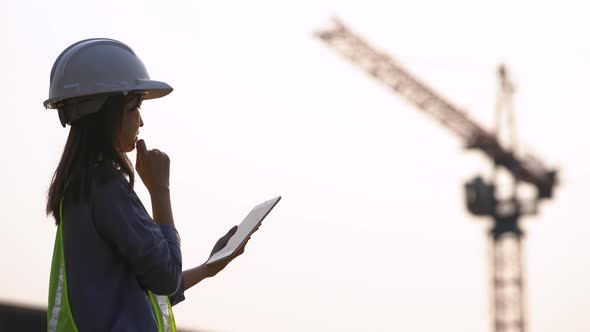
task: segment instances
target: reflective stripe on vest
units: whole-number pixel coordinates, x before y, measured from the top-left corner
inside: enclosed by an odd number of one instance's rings
[[[70,331],[77,332],[78,330],[71,313],[69,306],[67,283],[67,277],[64,254],[63,247],[63,234],[61,225],[63,224],[63,197],[60,203],[60,222],[57,230],[54,247],[50,279],[47,318],[47,331],[54,332]]]
[[[49,332],[79,332],[72,315],[69,304],[66,267],[63,246],[63,197],[60,203],[60,220],[57,231],[55,240],[50,279],[48,304],[47,319],[47,328]],[[150,290],[148,292],[153,311],[157,320],[158,332],[176,332],[176,327],[171,305],[168,296],[155,295]]]
[[[63,296],[63,278],[64,272],[63,265],[61,265],[60,270],[57,288],[55,296],[53,310],[52,308],[51,313],[50,320],[48,326],[50,332],[54,332],[57,331],[57,325],[61,308],[62,308],[61,303]]]
[[[156,317],[158,324],[158,332],[176,332],[175,319],[171,307],[168,296],[157,295],[148,290],[149,297],[153,307]]]

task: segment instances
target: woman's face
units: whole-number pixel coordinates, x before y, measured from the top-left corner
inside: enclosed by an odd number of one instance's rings
[[[139,128],[143,126],[143,122],[140,113],[141,97],[136,95],[132,95],[130,96],[126,96],[124,109],[122,117],[119,138],[119,150],[126,153],[134,150],[137,139],[137,136],[139,132]]]

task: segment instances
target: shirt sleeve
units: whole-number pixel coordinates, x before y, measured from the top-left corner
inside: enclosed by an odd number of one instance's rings
[[[97,230],[118,252],[130,265],[142,287],[159,295],[167,295],[174,294],[181,287],[182,265],[180,246],[180,239],[176,230],[173,225],[159,226],[154,222],[135,193],[130,189],[126,180],[119,177],[97,187],[93,196],[93,216]]]
[[[176,252],[180,255],[180,250],[178,238],[178,234],[174,226],[170,225],[160,225],[160,230],[161,228],[162,233],[167,240],[171,249]],[[168,297],[172,306],[173,306],[185,300],[184,291],[184,280],[181,274],[181,280],[179,286],[175,292]]]
[[[185,300],[184,291],[184,280],[182,276],[181,278],[181,282],[176,292],[169,296],[169,300],[172,306],[174,306],[179,303]]]

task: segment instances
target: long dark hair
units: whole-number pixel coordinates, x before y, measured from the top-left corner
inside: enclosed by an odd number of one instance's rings
[[[87,198],[90,184],[89,177],[93,174],[101,174],[101,179],[106,181],[109,176],[115,176],[121,173],[129,177],[130,188],[133,189],[134,179],[133,165],[124,152],[119,151],[118,147],[123,114],[125,97],[121,94],[108,97],[106,101],[99,111],[83,117],[71,124],[71,128],[60,161],[52,179],[48,192],[46,210],[47,214],[53,216],[57,225],[60,218],[59,212],[61,199],[64,194],[67,185],[68,192],[72,194],[75,200]],[[94,167],[101,167],[101,173],[90,173]]]

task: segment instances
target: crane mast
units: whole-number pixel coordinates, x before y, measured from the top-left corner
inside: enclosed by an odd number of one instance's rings
[[[374,48],[344,25],[340,20],[334,19],[332,28],[322,30],[315,33],[318,38],[374,78],[432,117],[461,138],[468,148],[481,150],[492,162],[496,168],[505,168],[513,178],[513,189],[511,197],[499,199],[496,194],[496,185],[478,176],[465,185],[468,210],[474,215],[494,217],[494,224],[489,233],[491,253],[493,304],[493,327],[495,332],[525,332],[524,274],[522,260],[522,239],[524,235],[517,222],[522,215],[536,213],[537,202],[541,199],[551,198],[556,184],[557,172],[545,168],[541,162],[531,156],[524,158],[517,156],[515,146],[505,147],[499,142],[499,127],[493,132],[488,131],[474,121],[463,111],[445,99],[405,69],[392,57]],[[513,85],[508,79],[505,67],[501,65],[499,69],[500,87],[498,101],[498,119],[503,108],[511,109],[512,95],[514,91]],[[533,200],[526,201],[518,199],[516,187],[519,182],[529,183],[536,188],[536,196]],[[511,120],[512,138],[516,144],[513,122]],[[507,116],[512,120],[512,113]]]
[[[525,295],[522,247],[522,240],[525,233],[519,228],[518,220],[522,214],[532,214],[536,212],[536,202],[532,201],[532,206],[527,210],[523,201],[519,201],[517,195],[518,180],[514,179],[508,186],[510,196],[502,201],[494,210],[483,215],[493,215],[495,222],[493,227],[490,231],[492,272],[493,312],[493,324],[495,332],[526,332]],[[495,136],[500,140],[502,128],[508,131],[504,136],[510,149],[516,152],[517,146],[516,127],[514,121],[513,97],[515,90],[514,85],[509,76],[505,65],[500,65],[498,69],[498,91],[496,103],[496,119],[494,129]],[[491,193],[495,195],[495,186],[491,186]],[[494,170],[494,177],[498,176],[497,170]],[[506,125],[502,126],[504,118]],[[495,196],[493,200],[498,200]]]

